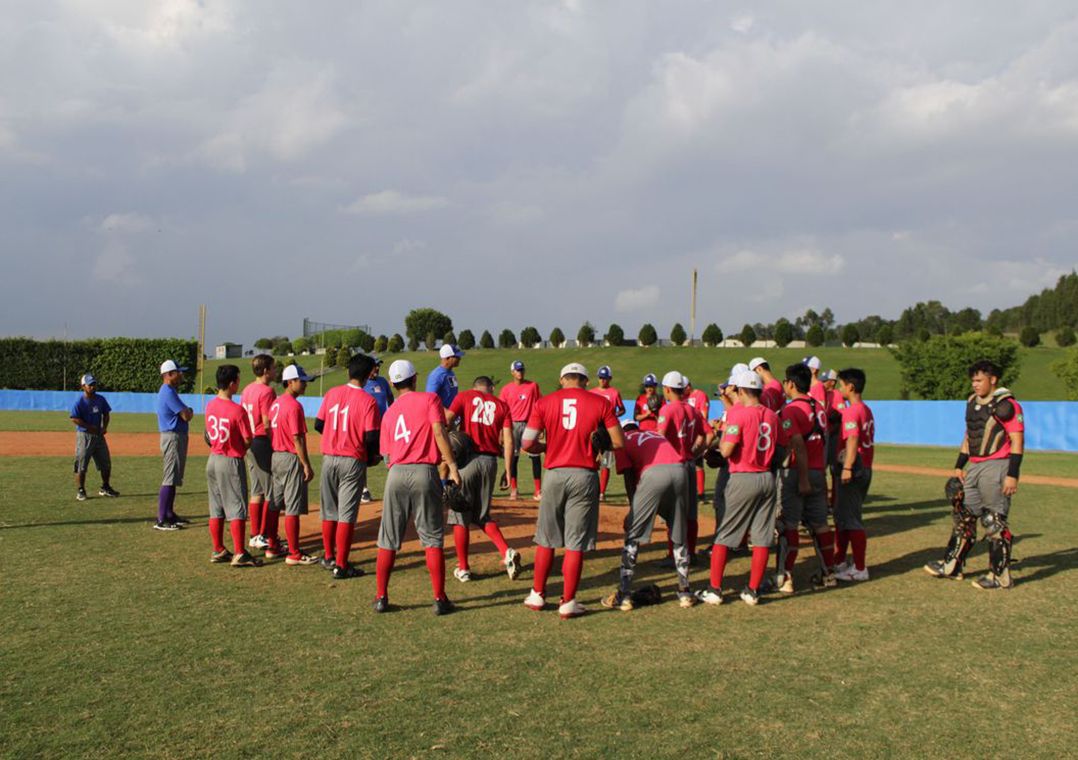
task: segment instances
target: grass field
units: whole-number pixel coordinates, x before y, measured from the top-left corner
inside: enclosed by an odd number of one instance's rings
[[[1073,490],[1024,485],[1014,509],[1018,586],[1010,592],[988,593],[926,576],[919,567],[939,555],[951,524],[938,478],[876,473],[867,510],[871,582],[849,588],[803,593],[750,608],[742,604],[682,610],[669,603],[628,614],[601,610],[597,599],[616,584],[617,552],[607,549],[588,556],[580,597],[595,613],[568,623],[521,607],[531,575],[510,583],[473,532],[479,581],[448,586],[461,612],[438,620],[429,611],[429,585],[420,554],[402,554],[390,593],[401,610],[381,617],[370,611],[373,577],[333,583],[322,570],[275,565],[245,572],[208,564],[202,459],[193,458],[176,506],[197,524],[174,535],[151,531],[160,467],[155,457],[117,460],[114,481],[124,497],[75,503],[66,457],[0,457],[0,589],[0,753],[7,757],[47,756],[237,757],[261,752],[290,757],[542,756],[697,757],[1070,756],[1074,745],[1077,549]],[[940,466],[941,450],[881,446],[879,461]],[[657,543],[641,556],[640,579],[673,585],[653,561],[664,553]],[[1030,453],[1027,471],[1068,475],[1065,458]],[[358,561],[371,571],[374,521],[363,511]],[[741,557],[729,569],[730,588],[744,584],[749,562]],[[803,552],[794,576],[803,588],[813,567]],[[8,430],[30,420],[3,414],[0,425]],[[979,544],[969,566],[980,571],[987,560]],[[375,469],[371,486],[380,494],[385,468]],[[530,542],[516,539],[529,563]]]
[[[560,368],[569,361],[582,361],[593,373],[601,364],[609,364],[615,375],[614,384],[626,394],[636,394],[641,378],[650,371],[661,377],[667,370],[676,369],[688,375],[701,389],[725,381],[732,365],[763,354],[778,375],[786,365],[803,359],[809,349],[720,349],[663,347],[643,348],[620,348],[497,350],[475,350],[467,353],[457,371],[461,383],[469,385],[475,376],[485,374],[503,382],[510,382],[509,364],[520,357],[528,364],[528,375],[545,390],[555,387]],[[867,399],[899,399],[901,381],[897,362],[888,351],[880,349],[819,348],[810,351],[820,357],[824,368],[862,367],[868,375]],[[1020,348],[1021,368],[1019,380],[1010,387],[1021,400],[1052,400],[1066,398],[1064,384],[1050,369],[1050,365],[1064,355],[1064,349],[1050,347],[1024,348]],[[434,351],[387,355],[388,360],[407,357],[416,365],[422,382],[439,361]],[[345,371],[337,369],[329,372],[322,380],[325,389],[347,381]],[[301,356],[296,360],[309,371],[318,370],[322,356]],[[241,366],[244,384],[252,378],[249,358],[227,361]],[[204,385],[213,385],[213,372],[222,361],[206,361]],[[320,396],[316,380],[308,392]]]

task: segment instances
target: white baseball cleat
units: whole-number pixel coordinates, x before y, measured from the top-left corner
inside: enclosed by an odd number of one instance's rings
[[[523,604],[530,609],[536,611],[542,611],[545,607],[545,599],[543,595],[533,589],[532,589]]]
[[[695,596],[702,603],[712,605],[721,605],[723,601],[722,593],[721,589],[713,589],[709,587],[703,589],[697,590]]]
[[[263,549],[267,548],[269,545],[267,540],[262,534],[251,536],[248,542],[249,548]]]
[[[510,580],[514,580],[520,575],[522,564],[520,553],[511,548],[508,548],[505,555],[504,562],[508,576]]]
[[[564,602],[559,606],[559,614],[562,620],[583,616],[587,611],[585,607],[574,599]]]
[[[849,582],[859,582],[869,580],[869,574],[867,567],[861,570],[857,570],[855,566],[850,566],[834,574],[838,581]]]
[[[472,581],[470,570],[457,567],[454,570],[453,576],[459,581],[463,583]]]

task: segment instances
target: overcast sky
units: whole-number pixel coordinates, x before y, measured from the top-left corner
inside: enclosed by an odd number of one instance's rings
[[[261,0],[6,0],[0,12],[0,217],[3,258],[1,334],[193,336],[200,302],[209,306],[208,342],[300,333],[302,318],[371,325],[376,334],[400,331],[409,308],[429,305],[449,313],[457,330],[560,326],[571,336],[586,318],[602,329],[615,320],[631,335],[649,320],[665,335],[676,320],[689,327],[690,272],[701,272],[697,334],[712,320],[725,330],[830,306],[840,322],[875,313],[892,318],[914,301],[938,299],[951,307],[1010,307],[1058,278],[1078,263],[1078,11],[1073,3],[867,3],[561,2],[276,2]]]

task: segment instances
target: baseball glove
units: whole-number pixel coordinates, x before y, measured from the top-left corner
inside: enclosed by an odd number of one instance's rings
[[[945,488],[945,494],[947,498],[953,505],[960,501],[964,502],[964,483],[957,477],[951,477],[946,481]]]
[[[470,438],[462,430],[450,430],[447,435],[451,450],[458,469],[463,469],[468,463],[474,455],[474,447]]]
[[[609,432],[604,428],[600,427],[591,434],[591,445],[595,451],[604,453],[612,451],[612,442]]]
[[[717,448],[709,448],[704,452],[703,457],[705,463],[709,468],[716,469],[720,468],[724,462],[724,458]]]
[[[662,600],[661,592],[658,585],[651,584],[637,589],[633,590],[630,595],[634,607],[654,605],[660,604]]]
[[[461,512],[470,512],[471,506],[462,487],[451,481],[443,486],[442,498],[443,506],[454,511]]]
[[[663,402],[662,398],[657,393],[647,397],[646,403],[647,409],[654,414],[658,413],[662,406]]]

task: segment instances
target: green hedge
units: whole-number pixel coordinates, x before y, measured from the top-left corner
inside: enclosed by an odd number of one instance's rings
[[[180,386],[180,392],[191,392],[194,386],[198,344],[194,340],[121,338],[93,339],[66,342],[57,340],[39,341],[26,338],[0,338],[0,366],[5,367],[0,383],[2,387],[14,389],[51,390],[77,389],[81,375],[87,371],[95,375],[100,391],[139,392],[154,392],[162,385],[158,366],[169,357],[190,369]]]

